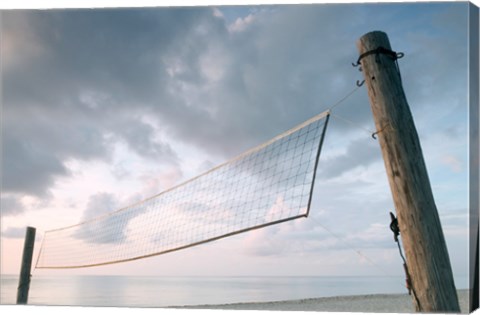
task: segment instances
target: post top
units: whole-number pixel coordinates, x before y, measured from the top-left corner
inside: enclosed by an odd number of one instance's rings
[[[389,41],[388,36],[385,32],[376,30],[365,34],[358,39],[357,44],[360,53],[364,53],[364,52],[376,49],[379,47],[383,47],[391,50],[391,46]]]
[[[383,36],[388,38],[387,34],[384,32],[379,30],[376,30],[366,33],[360,37],[360,40],[364,38],[371,37],[383,37]]]

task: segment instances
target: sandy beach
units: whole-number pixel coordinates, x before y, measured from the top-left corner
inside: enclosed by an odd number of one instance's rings
[[[333,312],[351,312],[380,313],[413,313],[414,311],[410,295],[405,294],[380,294],[376,295],[369,295],[349,296],[318,298],[283,301],[278,301],[255,303],[241,303],[218,305],[209,305],[187,306],[181,308],[202,309],[244,310],[260,310],[283,311],[304,311]],[[468,290],[458,290],[458,295],[462,313],[468,313],[469,306]]]

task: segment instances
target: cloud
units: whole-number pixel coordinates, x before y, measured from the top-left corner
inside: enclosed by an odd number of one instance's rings
[[[444,48],[441,34],[452,32],[463,36],[448,36],[459,42],[465,42],[463,29],[438,23],[430,27],[421,28],[452,9],[452,5],[440,4],[416,12],[416,26],[396,18],[397,8],[416,8],[414,4],[398,4],[386,8],[380,5],[326,5],[274,6],[272,10],[248,11],[233,18],[226,8],[180,8],[30,11],[7,11],[3,13],[4,63],[4,79],[3,130],[4,140],[2,185],[4,191],[45,197],[57,180],[72,176],[64,163],[70,159],[111,162],[116,141],[125,143],[130,151],[148,161],[174,164],[183,158],[175,153],[175,143],[187,144],[214,156],[231,157],[272,137],[324,110],[351,90],[361,74],[349,64],[358,57],[354,42],[361,34],[378,27],[392,35],[392,45],[407,54],[400,62],[413,112],[420,114],[445,99],[444,87],[463,80],[465,66],[459,61],[466,48],[462,44]],[[348,142],[347,154],[327,161],[324,176],[332,178],[354,167],[370,165],[375,159],[373,150],[350,137],[355,132],[347,125],[331,124],[327,137]],[[335,109],[335,113],[360,125],[373,125],[366,94],[362,89],[345,103]],[[449,90],[449,99],[456,99],[463,91],[463,84]],[[451,19],[462,22],[466,16],[458,5]],[[242,32],[229,32],[229,27],[237,21]],[[427,102],[426,95],[435,97]]]
[[[47,196],[47,190],[54,182],[56,177],[68,175],[68,171],[60,160],[55,156],[48,153],[40,143],[31,142],[26,139],[17,138],[15,135],[11,134],[12,130],[7,129],[4,134],[3,140],[4,140],[3,146],[5,150],[3,154],[2,165],[3,174],[2,175],[2,186],[3,192],[24,193],[39,196]]]
[[[167,170],[152,174],[153,173],[144,173],[139,175],[139,179],[144,183],[143,191],[142,195],[146,198],[150,197],[157,194],[161,191],[164,191],[173,187],[177,184],[179,184],[181,179],[183,179],[183,173],[179,167],[172,167]]]
[[[330,251],[351,251],[353,252],[375,248],[376,249],[390,249],[395,248],[392,234],[389,229],[388,224],[378,223],[371,223],[363,225],[358,229],[351,231],[344,230],[340,231],[338,227],[328,228],[315,219],[309,218],[304,219],[299,219],[286,223],[255,231],[246,236],[242,244],[242,252],[247,255],[264,257],[271,256],[283,256],[313,253],[321,253],[325,254]]]
[[[2,214],[26,213],[21,201],[30,207],[30,195],[45,200],[58,182],[76,177],[69,167],[76,160],[82,165],[100,162],[120,181],[133,180],[143,186],[143,192],[125,198],[113,193],[93,195],[85,210],[84,220],[142,199],[176,183],[186,174],[190,175],[201,161],[216,161],[202,166],[202,172],[292,127],[331,106],[353,89],[363,74],[350,65],[359,57],[354,42],[364,33],[378,28],[388,33],[394,50],[405,52],[405,57],[399,60],[404,86],[426,156],[438,156],[429,167],[433,187],[442,187],[441,192],[453,189],[455,193],[440,194],[443,206],[464,213],[458,206],[467,185],[454,159],[440,160],[448,154],[461,160],[466,137],[467,36],[468,4],[390,4],[272,6],[256,11],[250,7],[189,8],[28,11],[2,11],[3,106],[2,111]],[[366,90],[364,86],[334,110],[335,115],[353,122],[349,125],[332,116],[322,152],[310,217],[319,221],[298,220],[245,234],[249,241],[241,249],[250,255],[275,258],[292,253],[321,253],[319,261],[331,256],[338,272],[346,270],[338,258],[349,250],[344,241],[358,248],[391,248],[397,254],[388,226],[388,211],[392,210],[391,196],[376,141],[356,126],[375,131]],[[125,245],[129,235],[128,229],[147,217],[148,212],[133,209],[125,211],[125,218],[111,217],[84,230],[76,237],[100,245]],[[468,226],[463,218],[441,218],[454,245],[465,243],[458,233]],[[97,228],[107,233],[95,240],[88,238],[97,234]],[[453,257],[459,258],[457,246],[449,246]],[[106,226],[118,226],[117,232],[107,231]],[[320,224],[334,232],[337,237],[329,234]],[[195,152],[186,158],[183,152]]]
[[[12,216],[17,215],[22,213],[26,210],[24,205],[21,200],[17,196],[11,195],[2,194],[0,197],[0,212],[2,216]]]
[[[222,12],[217,8],[213,8],[213,12],[212,13],[215,17],[220,18],[224,18],[224,16]]]
[[[2,34],[14,41],[9,47],[16,52],[4,57],[4,93],[3,116],[4,144],[2,169],[6,170],[2,178],[4,191],[44,196],[59,177],[70,176],[64,162],[69,159],[91,160],[96,158],[107,162],[111,158],[113,141],[125,141],[133,151],[145,158],[171,162],[177,159],[171,147],[156,137],[156,130],[141,119],[147,112],[146,107],[162,93],[162,47],[167,47],[193,24],[199,14],[194,10],[175,12],[168,10],[143,10],[130,12],[122,10],[73,10],[69,11],[9,11],[4,13]],[[42,53],[33,54],[20,50],[24,41],[34,37],[34,42]],[[169,100],[164,96],[157,99]]]
[[[346,148],[346,152],[342,154],[324,159],[321,162],[321,166],[318,174],[323,178],[330,179],[344,174],[357,167],[366,167],[370,165],[381,158],[381,154],[379,151],[378,143],[368,138],[360,138],[349,143]]]
[[[87,204],[86,209],[84,212],[83,219],[82,221],[87,221],[110,213],[118,209],[118,202],[114,195],[109,193],[98,193],[98,194],[90,196],[89,200]]]
[[[26,228],[24,227],[9,227],[2,232],[2,236],[6,238],[22,239],[25,238],[26,230]]]
[[[105,193],[99,193],[90,197],[85,212],[84,210],[83,224],[74,229],[73,237],[84,240],[85,242],[93,244],[115,244],[124,242],[127,237],[126,230],[129,220],[140,214],[127,210],[128,211],[114,212],[114,211],[118,210],[118,202],[113,194]]]
[[[129,147],[132,150],[141,157],[153,160],[157,160],[175,163],[178,158],[169,144],[154,140],[155,136],[155,128],[152,126],[139,120],[135,120],[127,119],[128,120],[116,122],[118,125],[111,128],[117,132],[112,136],[120,141],[124,141]]]
[[[463,170],[463,166],[461,161],[456,157],[451,155],[447,155],[442,158],[442,163],[450,168],[452,172],[458,173],[462,171]]]
[[[241,32],[245,30],[249,25],[250,24],[254,22],[255,18],[256,17],[252,14],[250,14],[242,18],[240,17],[235,20],[235,22],[228,26],[229,33],[230,32]]]

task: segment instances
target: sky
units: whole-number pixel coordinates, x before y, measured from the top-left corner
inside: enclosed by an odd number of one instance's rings
[[[2,97],[1,274],[18,274],[25,226],[37,227],[35,258],[45,231],[71,225],[118,209],[154,195],[205,171],[328,109],[356,88],[356,80],[362,80],[362,73],[351,65],[359,58],[355,43],[364,33],[380,29],[388,34],[393,49],[406,55],[399,61],[404,87],[419,135],[455,277],[468,275],[468,9],[466,3],[399,3],[395,4],[346,4],[227,6],[161,8],[2,11]],[[76,270],[34,270],[39,274],[212,275],[320,275],[367,275],[378,276],[403,275],[402,263],[388,226],[393,205],[378,141],[370,136],[375,130],[366,90],[363,86],[333,110],[319,164],[310,217],[239,235],[193,248],[134,262]]]

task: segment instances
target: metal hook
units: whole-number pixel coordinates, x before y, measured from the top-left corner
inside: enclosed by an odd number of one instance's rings
[[[388,123],[384,125],[384,127],[377,131],[373,133],[372,134],[372,138],[376,140],[377,140],[376,135],[382,132],[389,126],[391,126],[392,128],[393,130],[393,128],[391,124],[390,123],[389,121]]]
[[[356,84],[359,88],[360,87],[365,83],[365,80],[362,80],[361,83],[358,79],[356,82]]]

